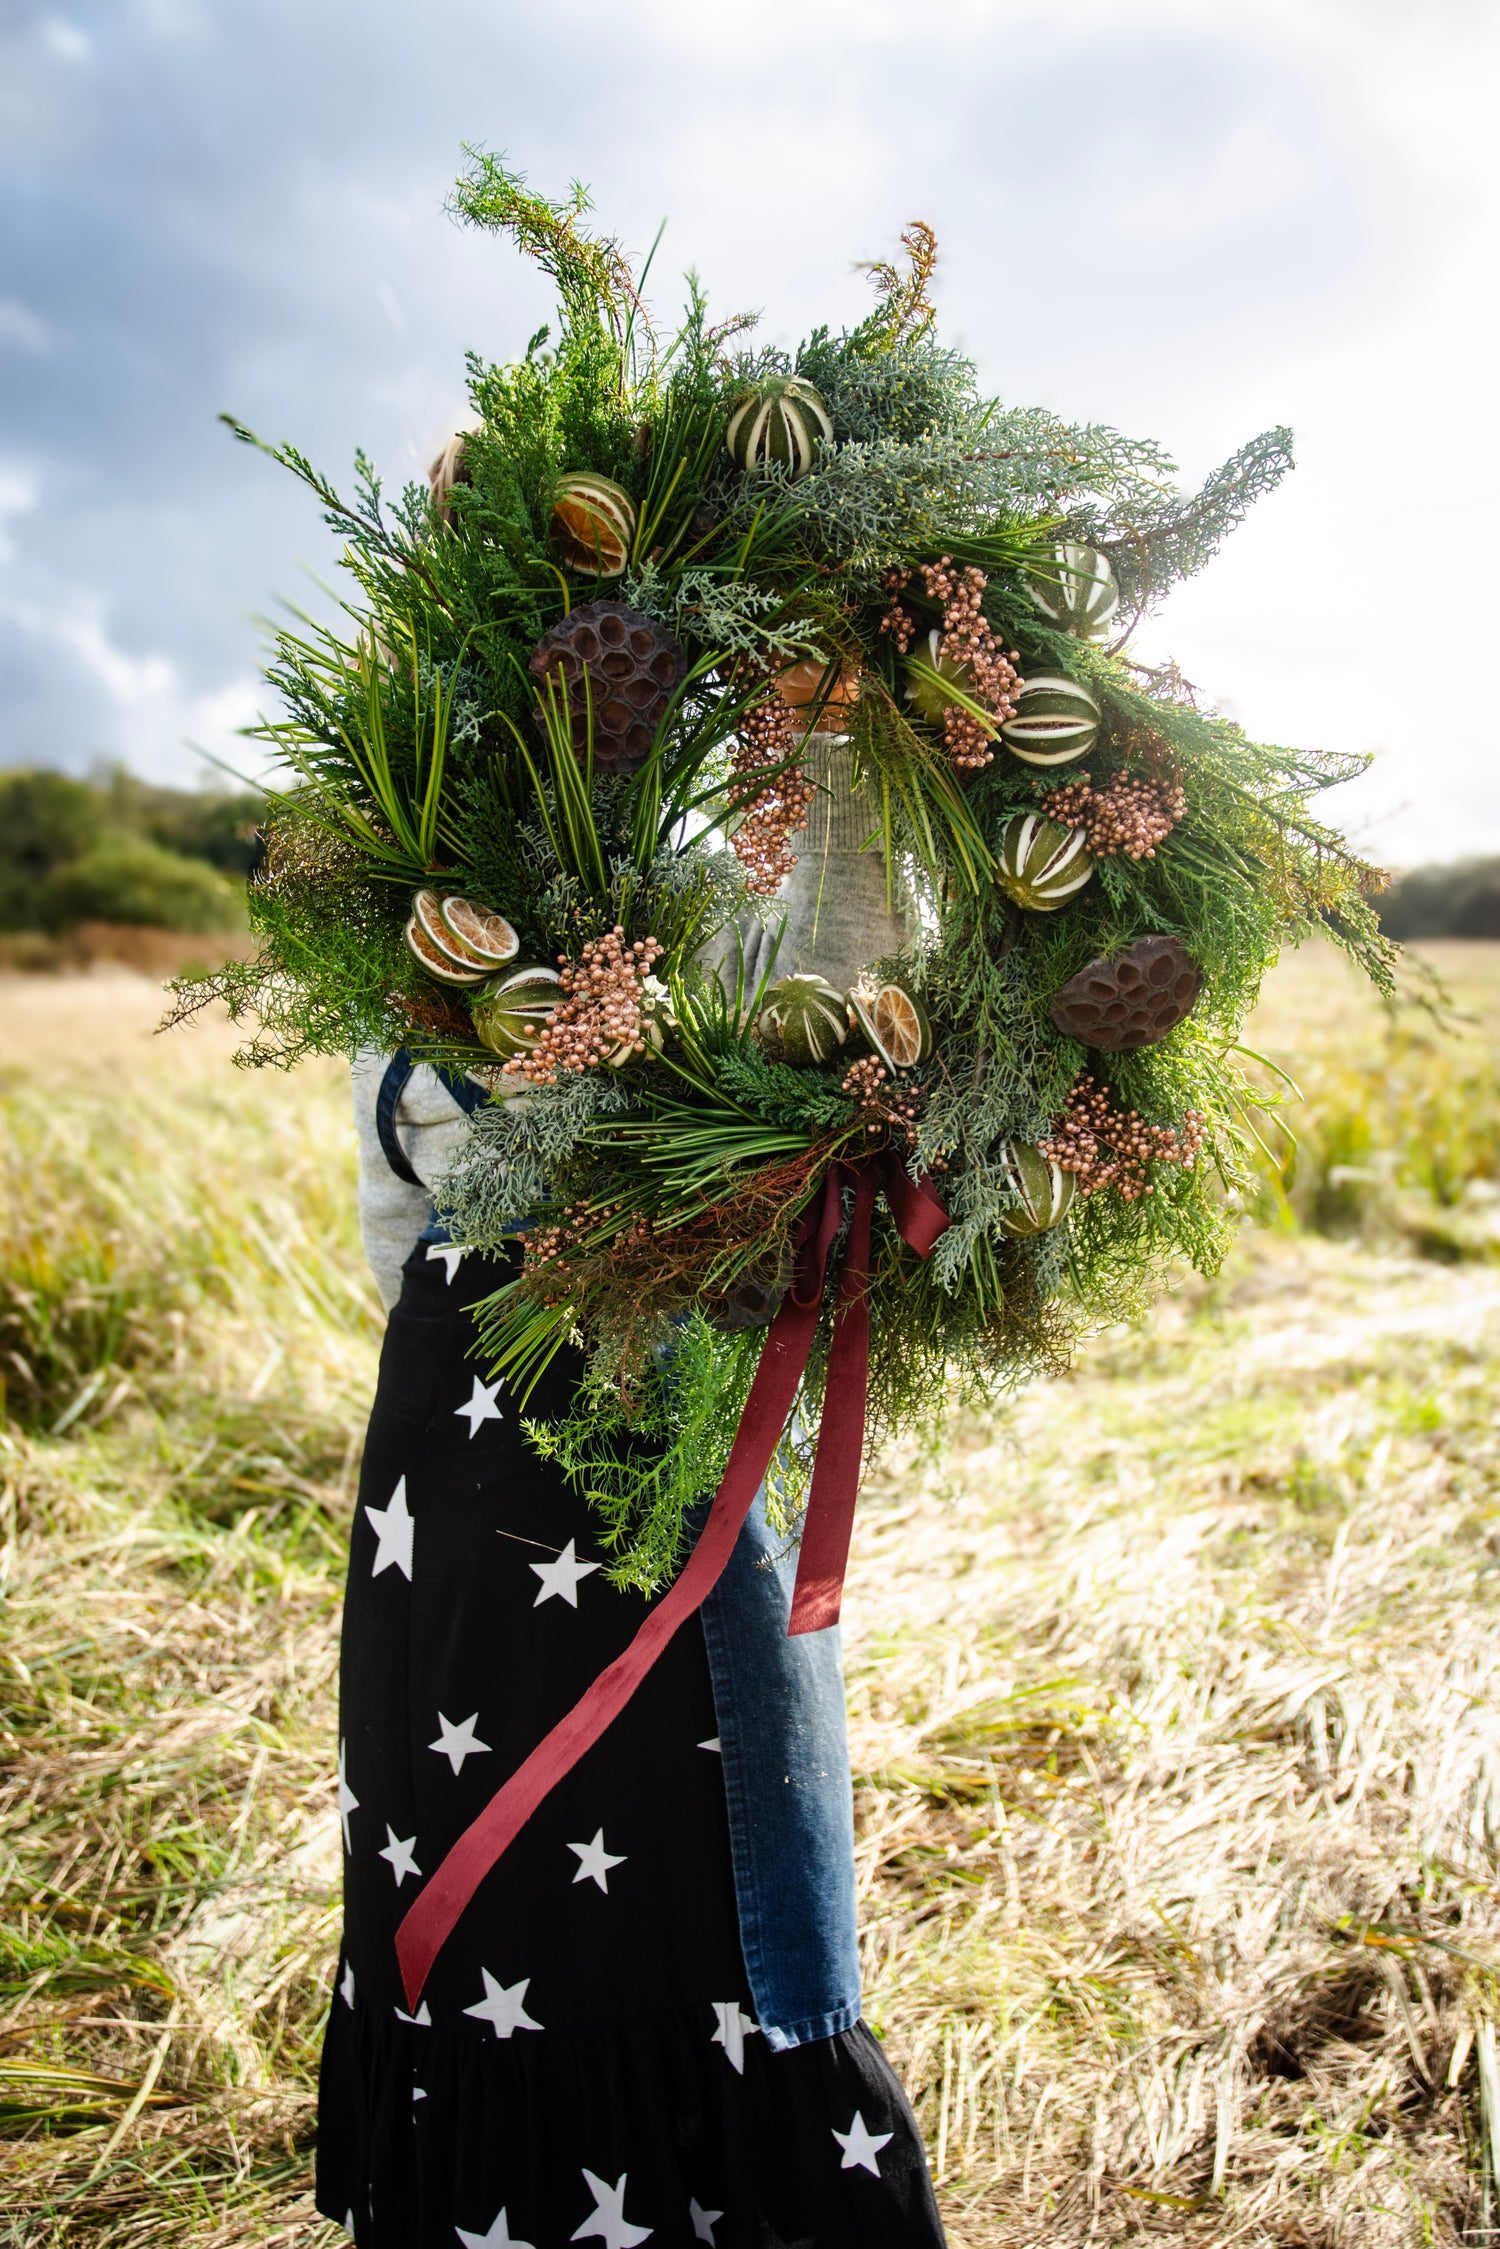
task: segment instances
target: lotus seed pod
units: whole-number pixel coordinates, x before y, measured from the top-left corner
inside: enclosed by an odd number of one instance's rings
[[[735,404],[726,431],[726,446],[737,467],[744,471],[774,465],[784,468],[794,480],[810,470],[819,444],[832,444],[833,426],[824,400],[812,384],[794,375],[767,375]]]
[[[1083,829],[1064,826],[1038,815],[1020,815],[1008,822],[1001,835],[995,879],[1015,905],[1032,912],[1051,912],[1063,907],[1083,889],[1095,871]]]
[[[1028,677],[1018,696],[1014,715],[1003,721],[999,729],[1002,740],[1023,761],[1040,767],[1068,764],[1088,754],[1097,738],[1101,716],[1099,705],[1083,686],[1060,674]]]
[[[1127,1052],[1159,1042],[1189,1014],[1201,990],[1201,971],[1176,936],[1152,935],[1140,939],[1111,958],[1092,961],[1055,994],[1050,1006],[1051,1019],[1061,1033],[1105,1053]]]
[[[610,478],[580,470],[563,475],[555,488],[552,503],[551,547],[556,561],[578,574],[609,578],[622,574],[636,533],[636,509],[625,491]]]
[[[485,1046],[507,1061],[533,1051],[563,996],[558,970],[537,964],[520,964],[494,980],[469,1003],[476,1035]]]
[[[1033,1237],[1054,1229],[1064,1218],[1076,1193],[1076,1177],[1049,1160],[1035,1145],[1018,1141],[1008,1141],[1001,1150],[1001,1161],[1007,1182],[1018,1199],[1018,1207],[1006,1212],[997,1223],[1000,1232],[1013,1238]]]
[[[582,760],[588,748],[591,719],[594,763],[601,772],[628,774],[638,770],[650,753],[656,730],[686,669],[686,658],[678,641],[653,619],[607,598],[576,609],[545,633],[528,662],[544,694],[548,680],[563,696],[575,751]]]
[[[789,1244],[782,1243],[773,1272],[766,1278],[747,1276],[733,1285],[719,1298],[710,1300],[704,1305],[705,1315],[711,1325],[722,1332],[735,1332],[771,1324],[793,1279],[794,1262]]]
[[[1036,605],[1051,622],[1084,639],[1100,638],[1118,608],[1119,589],[1109,559],[1092,546],[1062,543],[1051,550],[1051,569],[1032,576],[1030,589]]]
[[[814,975],[792,975],[778,981],[769,988],[757,1022],[761,1037],[793,1067],[813,1066],[828,1060],[848,1036],[848,1013],[846,996]]]

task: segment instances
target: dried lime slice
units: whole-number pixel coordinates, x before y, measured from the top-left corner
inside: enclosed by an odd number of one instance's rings
[[[849,1004],[863,1034],[877,1055],[893,1069],[911,1069],[927,1059],[932,1051],[932,1035],[929,1019],[920,1001],[897,984],[887,984],[879,987],[861,986],[850,992]]]
[[[406,925],[405,936],[410,950],[426,972],[439,982],[456,987],[474,987],[485,981],[484,971],[462,967],[435,943],[418,915],[414,913]]]
[[[492,970],[513,961],[519,950],[519,937],[510,923],[498,912],[456,895],[441,898],[438,909],[446,943],[472,964]]]
[[[472,954],[448,929],[443,919],[439,894],[424,887],[414,894],[412,902],[413,917],[436,954],[454,966],[469,971],[483,971],[486,964]]]

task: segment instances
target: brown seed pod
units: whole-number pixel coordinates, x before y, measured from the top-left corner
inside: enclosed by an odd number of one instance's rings
[[[544,635],[529,659],[529,668],[540,684],[551,676],[566,699],[575,751],[582,757],[588,742],[588,712],[592,708],[594,759],[598,770],[629,775],[645,762],[670,697],[686,670],[686,657],[677,639],[650,618],[615,601],[603,600],[574,609]]]
[[[1139,939],[1116,955],[1091,962],[1054,995],[1049,1014],[1059,1031],[1099,1051],[1116,1054],[1159,1042],[1189,1014],[1197,999],[1202,983],[1201,971],[1176,936],[1154,935]]]

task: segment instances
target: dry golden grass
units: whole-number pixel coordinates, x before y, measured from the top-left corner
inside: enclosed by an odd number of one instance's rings
[[[1251,1235],[1224,1282],[1180,1290],[1141,1333],[1109,1338],[1002,1421],[959,1423],[941,1459],[888,1461],[865,1500],[848,1615],[871,2011],[920,2106],[957,2249],[1140,2239],[1379,2248],[1489,2238],[1500,2149],[1500,1712],[1496,1708],[1500,1268],[1486,1254],[1487,1029],[1500,1009],[1500,948],[1456,948],[1476,1025],[1452,1045],[1355,1006],[1336,961],[1308,954],[1280,973],[1256,1040],[1309,1082],[1303,1170],[1277,1225]],[[124,977],[0,982],[0,1348],[21,1354],[0,1449],[8,1594],[3,1638],[0,2013],[0,2241],[32,2248],[333,2243],[307,2196],[310,2085],[338,1911],[330,1745],[341,1554],[379,1327],[351,1225],[351,1155],[340,1072],[243,1079],[218,1028],[152,1044],[155,989]],[[1370,1181],[1330,1180],[1332,1149],[1362,1115]],[[1424,1147],[1442,1130],[1457,1150],[1457,1191],[1443,1203]],[[1298,1206],[1366,1238],[1330,1241],[1290,1225]]]

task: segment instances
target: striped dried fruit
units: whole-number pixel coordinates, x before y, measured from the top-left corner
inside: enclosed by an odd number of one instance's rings
[[[573,572],[607,579],[622,574],[636,534],[636,509],[623,488],[608,477],[585,471],[565,473],[554,489],[552,504],[551,549],[556,560]]]
[[[945,636],[939,628],[932,628],[908,658],[905,696],[923,720],[939,725],[950,710],[963,707],[958,701],[959,694],[973,701],[982,701],[982,689],[971,662],[941,647]]]
[[[543,636],[528,661],[542,693],[562,697],[576,754],[582,760],[588,752],[591,719],[594,763],[599,771],[629,775],[646,762],[661,721],[686,671],[686,657],[677,639],[654,620],[617,602],[604,599],[573,610]]]
[[[796,376],[772,374],[762,379],[734,405],[726,431],[726,446],[734,462],[742,471],[768,466],[781,466],[794,480],[808,473],[819,445],[832,443],[833,427],[824,399],[812,384]]]
[[[1073,977],[1053,998],[1050,1007],[1051,1020],[1062,1033],[1104,1053],[1120,1053],[1157,1043],[1189,1015],[1201,988],[1201,971],[1176,936],[1152,935],[1139,939],[1114,956],[1095,960]]]
[[[1025,762],[1041,767],[1068,764],[1088,754],[1097,739],[1101,715],[1099,703],[1078,682],[1057,673],[1028,677],[1019,693],[1014,714],[1003,721],[998,731],[1007,747]]]
[[[1109,559],[1090,545],[1062,543],[1051,550],[1049,569],[1032,577],[1030,590],[1036,605],[1049,620],[1082,639],[1102,636],[1118,606],[1119,590]]]
[[[1051,1230],[1063,1220],[1074,1198],[1077,1183],[1073,1174],[1060,1168],[1032,1144],[1014,1140],[1005,1143],[1000,1153],[1005,1179],[1017,1198],[1017,1204],[998,1220],[998,1231],[1013,1238],[1032,1237]]]
[[[484,1045],[507,1061],[533,1051],[563,996],[559,971],[539,964],[519,964],[488,984],[487,989],[469,1003],[476,1034]]]
[[[1015,905],[1031,912],[1058,911],[1080,892],[1094,872],[1094,861],[1088,850],[1085,832],[1036,815],[1020,815],[1008,822],[1001,836],[996,865],[996,881]]]
[[[826,1062],[846,1040],[848,1031],[848,1008],[845,995],[815,975],[797,974],[782,978],[768,989],[757,1023],[763,1040],[780,1058],[797,1068]]]

